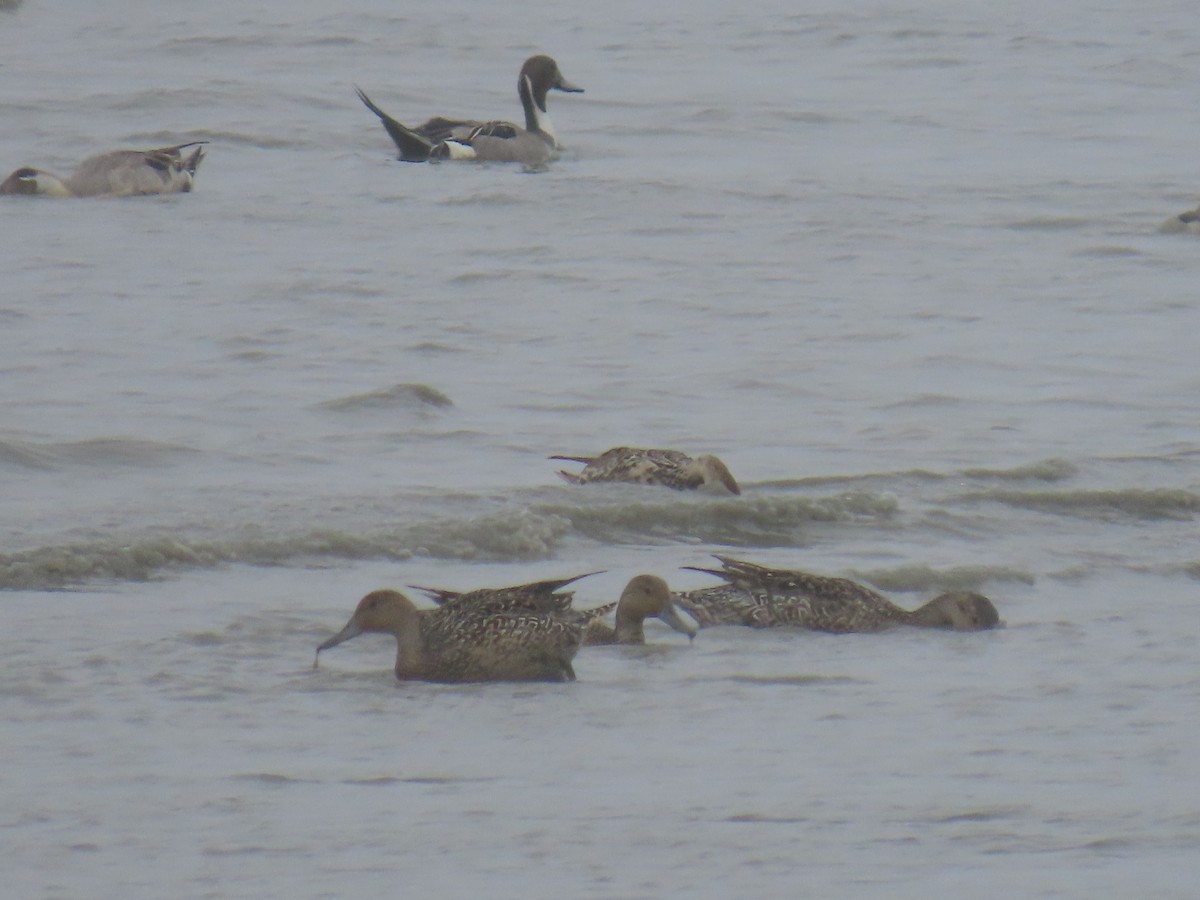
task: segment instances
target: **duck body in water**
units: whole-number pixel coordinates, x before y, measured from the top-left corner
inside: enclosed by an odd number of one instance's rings
[[[487,606],[453,605],[420,610],[404,595],[396,590],[376,590],[364,596],[344,628],[317,647],[318,654],[364,633],[386,633],[395,636],[397,649],[395,672],[397,679],[439,682],[534,681],[575,681],[572,661],[583,639],[583,624],[552,613]]]
[[[62,197],[130,196],[190,192],[197,169],[204,156],[203,140],[147,151],[123,150],[100,154],[85,159],[70,176],[63,178],[33,167],[23,167],[15,171],[0,184],[0,195],[39,195]],[[182,151],[191,147],[197,148],[185,156]]]
[[[686,567],[722,578],[725,584],[712,588],[674,594],[674,601],[702,625],[738,624],[754,627],[790,626],[834,633],[877,632],[901,625],[958,630],[984,630],[1002,625],[996,608],[986,596],[970,591],[953,591],[939,595],[914,611],[903,609],[879,593],[849,579],[823,576],[797,570],[772,569],[718,555],[722,569]]]
[[[416,162],[439,159],[517,162],[539,166],[553,159],[561,148],[547,110],[547,95],[550,90],[582,94],[583,89],[567,81],[553,58],[539,54],[526,60],[519,73],[518,93],[524,112],[524,127],[498,120],[483,121],[435,117],[416,127],[405,126],[380,108],[361,89],[355,88],[359,99],[379,118],[398,149],[401,161]]]

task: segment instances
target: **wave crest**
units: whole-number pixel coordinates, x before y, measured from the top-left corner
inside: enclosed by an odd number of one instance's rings
[[[1111,519],[1115,517],[1126,516],[1150,520],[1158,519],[1189,520],[1200,510],[1200,495],[1183,489],[1142,489],[1126,488],[1114,490],[1033,491],[996,490],[971,492],[965,495],[965,499],[994,501],[1015,507],[1092,519]]]

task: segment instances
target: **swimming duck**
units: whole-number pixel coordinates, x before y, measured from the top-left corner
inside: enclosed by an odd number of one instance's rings
[[[145,151],[124,150],[95,155],[84,160],[72,174],[65,179],[32,167],[19,168],[0,184],[0,194],[27,195],[43,195],[64,197],[126,196],[191,192],[194,175],[204,155],[203,141],[194,141],[174,146]],[[197,147],[192,153],[185,156],[180,151],[190,147]]]
[[[666,581],[656,575],[642,574],[635,577],[629,581],[616,605],[615,628],[601,621],[599,615],[595,615],[586,625],[583,644],[595,645],[604,644],[645,644],[643,625],[647,617],[657,617],[673,629],[693,639],[697,631],[696,626],[684,619],[674,605]],[[611,603],[605,607],[586,611],[588,615],[612,608]]]
[[[525,128],[506,121],[484,121],[458,120],[436,117],[415,128],[406,127],[385,113],[360,89],[356,87],[357,96],[381,121],[398,148],[402,161],[419,162],[434,159],[459,159],[519,162],[531,165],[543,164],[553,158],[560,146],[547,112],[547,92],[552,89],[567,92],[584,92],[564,78],[555,60],[549,56],[537,55],[526,60],[519,73],[518,92],[524,110]]]
[[[776,570],[718,555],[722,570],[685,567],[721,577],[727,583],[719,587],[675,594],[675,601],[702,625],[741,624],[759,628],[785,625],[837,633],[878,631],[897,625],[967,630],[989,629],[1000,625],[999,614],[989,599],[978,593],[967,591],[945,592],[914,611],[905,610],[875,591],[848,579],[822,576],[794,570]]]
[[[395,671],[397,679],[442,682],[526,681],[575,681],[572,661],[582,641],[583,627],[559,617],[528,612],[443,608],[420,610],[401,592],[386,589],[374,591],[363,597],[344,629],[318,646],[316,654],[369,631],[394,634],[397,644]]]
[[[725,464],[717,456],[707,455],[693,458],[677,450],[618,447],[608,450],[596,457],[550,456],[549,459],[584,463],[584,469],[576,474],[560,470],[559,475],[571,484],[584,484],[592,482],[625,482],[662,485],[679,491],[707,487],[725,490],[736,495],[741,493],[739,486]]]
[[[1196,209],[1187,211],[1166,220],[1158,229],[1160,233],[1176,233],[1187,232],[1200,234],[1200,206]]]

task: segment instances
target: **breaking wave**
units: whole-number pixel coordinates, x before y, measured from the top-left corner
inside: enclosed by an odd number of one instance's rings
[[[1187,490],[1167,488],[1157,489],[1141,489],[1128,488],[1113,490],[1026,491],[1010,490],[977,491],[964,494],[964,499],[993,501],[1020,508],[1085,518],[1104,519],[1127,517],[1150,520],[1160,519],[1189,520],[1200,510],[1200,495]]]
[[[894,497],[851,492],[828,497],[767,496],[726,500],[674,495],[659,502],[593,502],[595,494],[576,504],[539,502],[485,513],[392,526],[311,530],[297,534],[265,534],[261,526],[247,524],[218,539],[205,532],[137,535],[119,534],[109,539],[56,544],[0,556],[0,589],[58,589],[97,580],[147,581],[173,571],[239,564],[267,566],[307,566],[335,560],[434,558],[506,562],[551,558],[566,539],[581,538],[603,543],[708,543],[730,546],[762,546],[797,543],[806,527],[830,523],[872,523],[888,520],[898,507]]]

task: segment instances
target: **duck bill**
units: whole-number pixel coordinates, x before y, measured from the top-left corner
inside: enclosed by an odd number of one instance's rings
[[[359,624],[352,618],[341,631],[324,642],[317,647],[317,654],[358,636],[362,634],[363,630]]]
[[[555,85],[555,89],[565,92],[571,92],[584,93],[584,88],[575,85],[564,78],[560,78],[559,84]]]
[[[657,617],[662,621],[676,631],[687,635],[689,640],[693,640],[698,630],[697,625],[688,618],[685,618],[673,605],[668,607]]]

